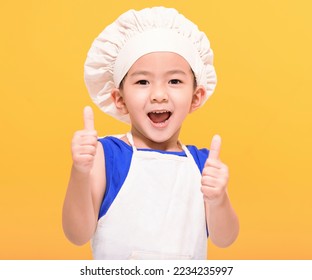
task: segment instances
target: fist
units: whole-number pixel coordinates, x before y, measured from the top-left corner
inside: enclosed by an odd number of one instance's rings
[[[91,171],[96,153],[97,145],[97,133],[94,128],[94,116],[93,111],[91,107],[88,106],[84,108],[83,116],[84,122],[84,129],[76,132],[73,137],[71,145],[73,164],[74,168],[78,171],[83,173],[87,173]]]
[[[227,166],[220,161],[219,157],[221,145],[221,139],[219,135],[215,135],[212,140],[208,158],[206,161],[202,174],[202,178],[201,182],[202,186],[201,190],[204,196],[204,200],[211,205],[213,204],[217,204],[221,203],[225,196],[228,183],[229,174]]]

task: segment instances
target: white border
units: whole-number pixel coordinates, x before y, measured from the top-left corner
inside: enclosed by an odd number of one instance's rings
[[[159,280],[166,279],[200,279],[248,279],[258,280],[269,279],[312,279],[312,260],[233,260],[217,261],[213,260],[201,261],[107,261],[81,260],[77,261],[69,260],[4,260],[0,262],[0,279],[10,280],[13,279],[29,279],[33,280],[52,279],[71,279],[69,280],[83,279],[144,279],[142,280],[155,279]],[[181,268],[194,268],[207,267],[234,267],[230,275],[225,274],[213,275],[196,275],[195,273],[188,275],[173,275],[176,267]],[[101,272],[106,271],[108,272],[113,270],[121,272],[121,268],[126,272],[139,270],[142,272],[146,269],[151,271],[159,269],[164,271],[165,275],[161,276],[157,276],[109,275],[81,275],[86,268]]]

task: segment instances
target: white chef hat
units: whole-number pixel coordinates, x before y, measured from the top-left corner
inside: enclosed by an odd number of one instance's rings
[[[134,62],[142,56],[149,53],[156,52],[173,52],[182,56],[189,64],[195,75],[197,85],[201,85],[205,87],[206,91],[205,102],[213,92],[216,85],[216,75],[213,63],[213,53],[208,39],[204,33],[200,31],[196,25],[173,8],[157,7],[153,7],[137,11],[132,9],[119,16],[116,21],[106,27],[93,42],[86,59],[84,67],[84,76],[86,85],[93,102],[104,112],[124,122],[130,123],[129,115],[124,115],[118,111],[113,101],[111,94],[112,90],[119,87],[122,80]]]

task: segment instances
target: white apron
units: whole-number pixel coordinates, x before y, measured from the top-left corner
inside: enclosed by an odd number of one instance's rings
[[[206,259],[207,249],[207,235],[203,195],[200,190],[201,186],[201,174],[192,156],[186,147],[182,145],[187,157],[150,151],[138,151],[134,146],[132,135],[128,132],[127,137],[133,148],[133,155],[129,171],[124,183],[112,204],[105,215],[99,219],[96,231],[91,242],[93,259],[119,259],[123,260],[130,259]]]

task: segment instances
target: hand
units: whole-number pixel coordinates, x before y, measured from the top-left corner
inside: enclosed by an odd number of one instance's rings
[[[84,108],[83,116],[84,120],[84,129],[76,132],[73,137],[71,147],[72,151],[73,167],[78,171],[84,173],[88,173],[91,171],[96,153],[97,145],[97,133],[94,129],[94,116],[93,111],[91,107],[88,106]]]
[[[201,179],[202,186],[201,190],[204,196],[204,200],[211,205],[215,205],[221,203],[225,197],[228,181],[229,176],[228,167],[220,161],[219,157],[220,153],[221,145],[221,136],[215,135],[212,140],[208,158],[206,161],[202,174],[202,181]]]

